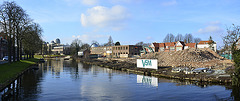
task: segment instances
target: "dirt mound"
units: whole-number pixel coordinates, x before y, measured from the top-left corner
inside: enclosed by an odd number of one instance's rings
[[[148,59],[157,59],[158,61],[158,65],[161,66],[182,66],[199,67],[222,67],[227,64],[225,63],[230,63],[225,61],[227,61],[227,59],[225,59],[210,49],[207,48],[203,49],[198,49],[191,48],[180,51],[168,52],[162,52],[150,53],[142,56],[141,58]]]

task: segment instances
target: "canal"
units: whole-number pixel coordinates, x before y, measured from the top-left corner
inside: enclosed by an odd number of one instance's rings
[[[11,87],[4,90],[0,92],[0,100],[29,100],[52,101],[58,101],[62,100],[71,101],[77,100],[76,101],[82,100],[89,101],[124,101],[152,100],[171,101],[187,100],[196,101],[203,100],[203,101],[226,100],[239,100],[240,93],[238,88],[234,88],[230,86],[218,85],[208,85],[200,83],[180,82],[182,81],[160,78],[152,77],[134,74],[129,73],[116,70],[112,70],[107,68],[103,68],[98,66],[84,64],[80,62],[73,61],[60,59],[61,60],[48,60],[44,63],[38,65],[39,69],[31,69],[15,81],[14,84],[10,85]],[[10,88],[15,88],[11,90]]]

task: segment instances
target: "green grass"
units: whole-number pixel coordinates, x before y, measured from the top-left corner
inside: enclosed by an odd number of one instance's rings
[[[6,81],[11,79],[17,76],[17,74],[21,73],[23,71],[29,67],[30,65],[35,64],[38,60],[39,59],[31,58],[33,59],[24,60],[20,60],[20,61],[9,64],[8,63],[4,64],[0,64],[0,84],[6,82]]]
[[[57,57],[66,56],[64,55],[44,55],[45,58],[53,57]],[[34,55],[34,58],[39,58],[37,59],[43,58],[42,55]]]

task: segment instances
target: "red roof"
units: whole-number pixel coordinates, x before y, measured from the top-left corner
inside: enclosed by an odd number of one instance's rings
[[[197,44],[207,44],[211,41],[201,41]]]
[[[153,43],[154,47],[159,47],[159,43]]]
[[[196,47],[196,43],[188,43],[184,46],[190,46],[188,47],[195,48]]]
[[[159,47],[164,47],[165,46],[164,43],[159,43]]]
[[[176,42],[168,42],[164,44],[166,45],[164,46],[175,46]]]

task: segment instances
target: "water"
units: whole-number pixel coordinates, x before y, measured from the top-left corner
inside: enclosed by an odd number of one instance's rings
[[[3,95],[8,91],[6,89],[0,93],[0,99],[5,100],[29,100],[52,101],[76,101],[82,100],[89,101],[131,101],[146,100],[177,101],[181,100],[188,101],[186,100],[196,101],[203,100],[203,101],[226,100],[239,100],[239,88],[232,88],[231,86],[215,85],[203,85],[198,83],[182,82],[176,80],[172,80],[161,78],[150,77],[141,75],[131,74],[124,72],[81,63],[74,61],[66,61],[61,59],[59,60],[49,60],[44,63],[39,65],[39,70],[34,70],[32,69],[25,73],[19,80],[15,82],[16,88],[11,94]]]

